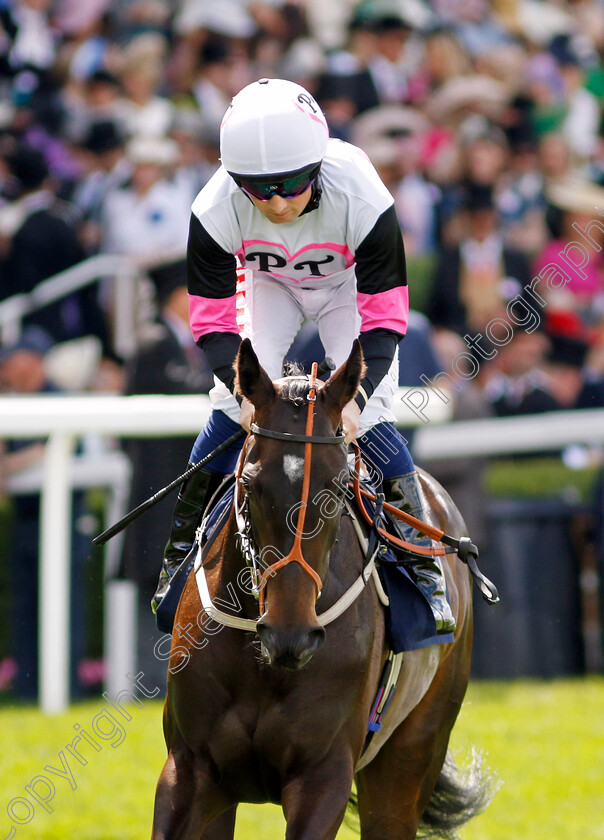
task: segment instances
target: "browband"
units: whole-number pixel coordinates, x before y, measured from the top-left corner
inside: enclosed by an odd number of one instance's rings
[[[311,436],[273,431],[260,427],[255,423],[251,423],[250,428],[252,434],[289,442],[294,442],[326,444],[343,444],[346,436],[342,434],[331,437]]]

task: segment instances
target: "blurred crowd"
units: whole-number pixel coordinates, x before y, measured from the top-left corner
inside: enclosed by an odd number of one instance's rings
[[[0,5],[0,301],[33,290],[42,281],[96,254],[124,255],[149,266],[185,249],[191,200],[218,166],[219,123],[234,92],[261,76],[280,76],[302,83],[319,99],[334,135],[364,148],[395,198],[408,255],[412,304],[430,319],[430,340],[446,372],[454,335],[462,338],[450,375],[479,386],[498,415],[602,403],[604,302],[601,250],[604,230],[604,4],[598,0],[501,0],[489,4],[483,0],[364,0],[360,3],[275,0],[93,0],[1,0]],[[24,323],[44,329],[54,344],[85,338],[92,358],[86,389],[128,389],[125,361],[116,351],[111,318],[116,299],[107,282],[88,286],[26,316]],[[149,320],[161,314],[156,285],[148,284]]]
[[[282,77],[301,83],[318,99],[328,119],[331,135],[363,147],[393,195],[405,239],[413,314],[408,338],[401,344],[401,385],[439,384],[454,397],[456,418],[604,407],[604,0],[219,0],[0,0],[0,392],[85,391],[196,393],[210,389],[212,378],[188,331],[184,254],[191,201],[219,165],[219,124],[233,94],[260,77]],[[32,307],[17,338],[5,326],[3,301],[34,291],[41,282],[97,254],[128,256],[143,276],[141,310],[146,314],[129,357],[117,351],[113,329],[115,288],[107,281],[81,288],[48,305]],[[6,440],[2,471],[7,475],[40,456],[40,447]],[[307,330],[294,350],[305,360],[317,339]],[[149,476],[136,485],[142,499],[157,487]],[[134,447],[133,462],[144,460]]]

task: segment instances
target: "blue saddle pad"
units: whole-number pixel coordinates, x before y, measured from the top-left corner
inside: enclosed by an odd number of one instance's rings
[[[191,550],[172,578],[167,591],[156,611],[156,624],[159,631],[165,633],[172,633],[176,611],[187,579],[194,565],[199,543],[195,542]],[[201,539],[202,548],[207,550],[220,531],[222,525],[228,516],[233,502],[234,492],[234,480],[220,486],[225,490],[217,499],[207,517]]]
[[[437,634],[435,620],[428,600],[418,587],[405,567],[395,564],[393,554],[389,562],[387,553],[381,560],[378,570],[382,583],[390,602],[386,610],[386,624],[390,649],[395,653],[414,650],[437,644],[451,643],[454,639],[453,633]]]
[[[436,633],[436,624],[429,601],[417,585],[408,569],[398,563],[394,551],[389,547],[385,554],[381,555],[378,566],[379,576],[390,603],[386,610],[386,624],[389,646],[394,653],[419,649],[433,645],[451,643],[454,639],[453,633],[441,634]],[[375,507],[370,499],[362,498],[369,515],[373,518]]]

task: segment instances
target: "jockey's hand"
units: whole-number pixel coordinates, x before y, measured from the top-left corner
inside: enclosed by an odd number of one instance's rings
[[[252,403],[245,397],[243,397],[241,405],[241,412],[239,420],[241,426],[248,432],[250,431],[250,426],[254,418],[255,409]]]
[[[359,419],[361,411],[357,403],[353,400],[350,400],[345,406],[342,411],[341,420],[342,430],[345,435],[346,442],[347,444],[356,438],[359,427]]]

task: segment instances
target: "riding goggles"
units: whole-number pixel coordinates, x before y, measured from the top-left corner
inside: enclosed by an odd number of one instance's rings
[[[313,185],[318,175],[321,164],[319,163],[309,168],[293,173],[287,177],[279,174],[278,180],[262,181],[231,174],[238,187],[249,196],[261,201],[268,201],[276,196],[286,199],[294,198],[302,194]]]

